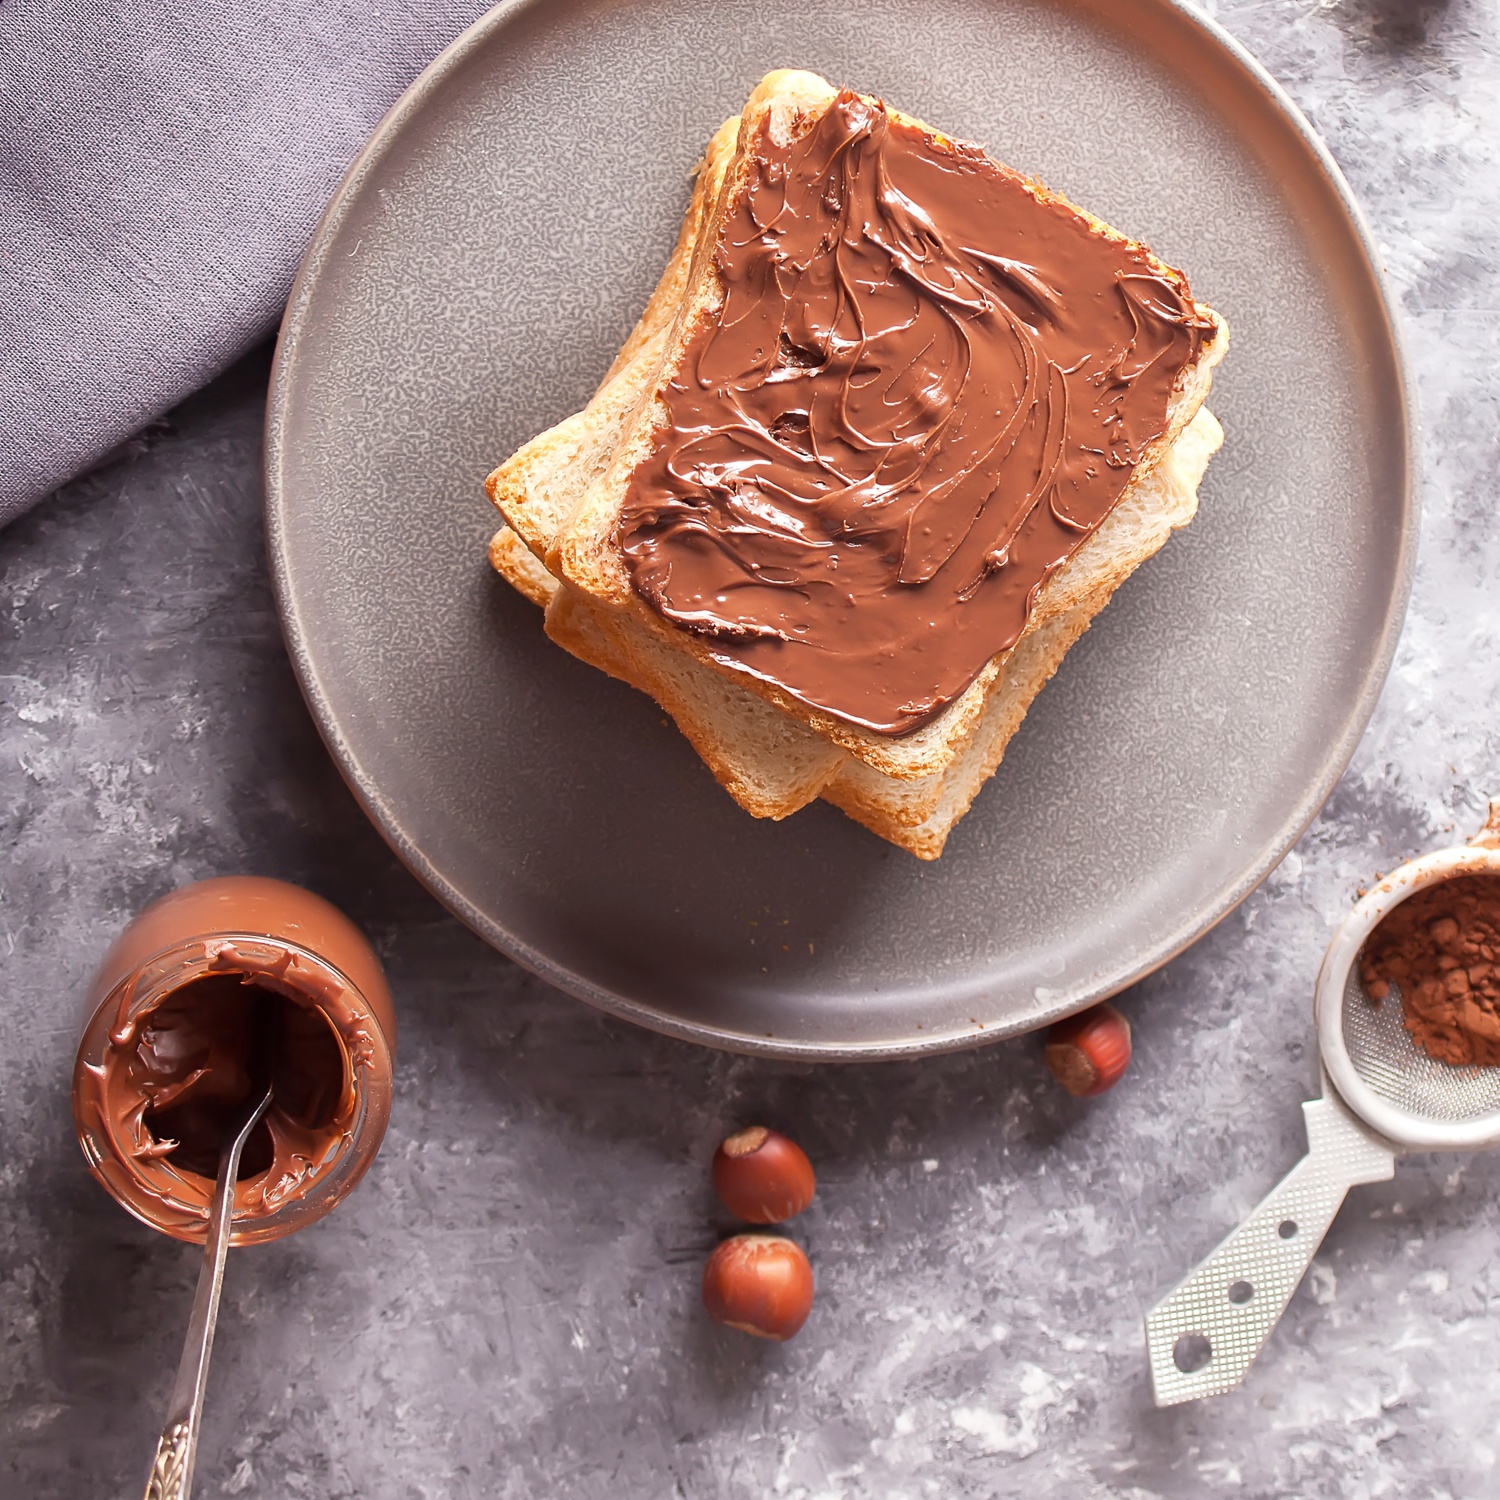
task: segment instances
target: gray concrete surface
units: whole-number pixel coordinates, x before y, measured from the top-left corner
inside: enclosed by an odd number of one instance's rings
[[[1472,1497],[1496,1494],[1500,1376],[1500,1155],[1408,1159],[1391,1183],[1355,1190],[1262,1359],[1238,1395],[1161,1413],[1151,1407],[1139,1322],[1143,1310],[1252,1205],[1302,1150],[1299,1102],[1313,1086],[1310,985],[1326,936],[1371,872],[1470,833],[1500,779],[1500,530],[1495,524],[1499,454],[1500,21],[1486,0],[1222,0],[1216,14],[1257,52],[1321,128],[1369,211],[1403,309],[1425,429],[1426,517],[1413,604],[1394,673],[1354,763],[1320,818],[1264,887],[1196,947],[1124,997],[1139,1043],[1128,1082],[1087,1106],[1051,1085],[1033,1039],[917,1064],[815,1069],[716,1055],[613,1024],[531,979],[448,919],[389,855],[331,769],[286,666],[264,568],[257,450],[267,360],[258,356],[184,407],[134,455],[73,485],[0,537],[0,820],[0,1498],[136,1496],[191,1300],[196,1254],[135,1225],[87,1177],[68,1128],[66,1089],[79,991],[111,935],[150,897],[211,872],[255,870],[311,884],[367,926],[392,970],[404,1025],[397,1106],[386,1147],[366,1183],[336,1216],[293,1240],[232,1257],[200,1468],[200,1494],[257,1497],[982,1497]],[[796,1231],[816,1263],[820,1300],[796,1342],[768,1347],[707,1324],[697,1307],[697,1268],[725,1224],[704,1167],[726,1126],[757,1117],[795,1132],[820,1167],[821,1192]]]

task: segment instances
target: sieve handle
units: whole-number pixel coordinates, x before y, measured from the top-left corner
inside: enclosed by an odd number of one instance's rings
[[[1336,1097],[1330,1096],[1303,1104],[1309,1142],[1308,1153],[1247,1218],[1146,1317],[1146,1335],[1156,1405],[1167,1406],[1231,1390],[1240,1384],[1307,1270],[1350,1186],[1389,1179],[1395,1170],[1393,1149],[1359,1124]]]

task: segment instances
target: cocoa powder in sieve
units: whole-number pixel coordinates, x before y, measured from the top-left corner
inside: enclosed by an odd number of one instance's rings
[[[1500,1065],[1500,875],[1463,875],[1424,888],[1393,908],[1370,935],[1360,959],[1360,978],[1367,995],[1378,1005],[1387,998],[1393,983],[1401,992],[1404,1024],[1415,1042],[1437,1060],[1451,1065]]]

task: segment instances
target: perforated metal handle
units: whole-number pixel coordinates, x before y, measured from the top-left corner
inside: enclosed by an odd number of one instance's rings
[[[1147,1315],[1146,1332],[1156,1405],[1166,1406],[1230,1391],[1241,1382],[1298,1286],[1350,1186],[1388,1179],[1394,1174],[1394,1150],[1364,1128],[1333,1095],[1303,1104],[1310,1151],[1239,1227]]]

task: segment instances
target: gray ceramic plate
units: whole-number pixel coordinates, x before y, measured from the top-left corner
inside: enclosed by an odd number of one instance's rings
[[[823,1058],[954,1048],[1028,1028],[1124,987],[1193,941],[1263,879],[1323,802],[1359,737],[1389,663],[1404,606],[1415,523],[1404,377],[1389,310],[1358,215],[1326,153],[1272,82],[1214,26],[1168,0],[556,0],[503,6],[466,34],[409,90],[352,169],[303,266],[284,326],[267,427],[271,551],[290,649],[310,704],[341,767],[384,834],[439,898],[507,954],[588,1002],[672,1034],[739,1049]],[[876,94],[1042,179],[1179,264],[1232,325],[1232,346],[1211,400],[1229,435],[1207,478],[1199,520],[1129,582],[1038,700],[1002,767],[935,865],[919,864],[819,803],[778,826],[738,810],[652,703],[547,643],[536,612],[487,570],[483,547],[496,522],[480,488],[485,473],[524,440],[583,404],[637,315],[666,259],[702,145],[766,70],[790,63]]]

